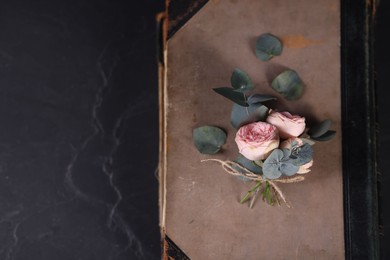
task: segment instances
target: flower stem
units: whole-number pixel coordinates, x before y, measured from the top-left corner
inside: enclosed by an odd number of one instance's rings
[[[260,189],[260,187],[258,187],[255,191],[253,196],[252,197],[251,201],[250,202],[250,208],[252,209],[256,199],[256,197]]]
[[[261,187],[262,183],[261,181],[256,181],[256,185],[250,190],[246,193],[244,197],[240,200],[240,204],[243,204],[244,203],[249,199],[250,195]]]
[[[272,195],[272,188],[269,182],[267,180],[265,183],[265,187],[262,193],[262,197],[263,201],[267,202],[270,206],[274,205],[275,201]]]

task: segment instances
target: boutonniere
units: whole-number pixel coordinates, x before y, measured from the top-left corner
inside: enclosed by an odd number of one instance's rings
[[[230,117],[231,124],[235,131],[235,139],[239,152],[238,156],[232,160],[221,160],[213,158],[205,159],[201,162],[218,162],[226,173],[236,176],[242,180],[254,182],[254,186],[240,200],[241,204],[248,202],[252,208],[256,199],[261,193],[262,200],[271,205],[281,205],[281,201],[291,208],[291,206],[282,191],[278,186],[278,183],[293,183],[305,181],[305,174],[309,173],[314,162],[314,151],[313,146],[316,141],[327,141],[333,138],[337,132],[331,130],[331,119],[326,119],[316,125],[308,127],[304,115],[296,115],[289,112],[270,108],[267,104],[277,100],[276,96],[253,93],[256,85],[247,73],[240,69],[235,68],[230,79],[231,87],[222,87],[212,89],[217,93],[234,102]],[[194,144],[200,153],[209,155],[217,153],[226,142],[227,133],[231,133],[213,125],[206,125],[193,129]],[[269,85],[286,100],[296,100],[301,97],[303,90],[303,83],[296,71],[287,69],[275,77]],[[262,34],[257,40],[255,52],[257,57],[263,61],[267,61],[276,56],[281,55],[283,48],[282,44],[278,38],[270,34]]]

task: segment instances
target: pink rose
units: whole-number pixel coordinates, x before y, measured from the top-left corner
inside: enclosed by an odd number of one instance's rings
[[[290,150],[294,147],[293,146],[299,147],[303,145],[303,141],[299,138],[292,137],[294,138],[290,138],[282,142],[281,143],[279,147],[281,149],[286,149]]]
[[[241,154],[248,159],[253,161],[265,159],[270,154],[272,150],[276,149],[279,145],[279,139],[278,132],[276,127],[270,124],[263,122],[257,122],[248,124],[241,127],[237,132],[235,140]]]
[[[303,133],[305,129],[305,119],[306,118],[295,115],[293,115],[288,112],[278,112],[272,111],[267,118],[266,121],[271,124],[277,127],[280,137],[284,139],[291,137],[296,137]]]
[[[311,171],[309,168],[313,165],[313,160],[311,160],[311,161],[301,166],[300,167],[297,173],[299,174],[303,174],[307,173]]]

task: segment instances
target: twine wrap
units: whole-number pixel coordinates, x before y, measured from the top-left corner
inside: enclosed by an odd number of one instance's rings
[[[291,208],[292,206],[287,200],[281,190],[276,184],[276,182],[281,183],[295,183],[303,181],[306,178],[303,176],[297,176],[289,178],[283,178],[272,180],[268,180],[261,177],[261,176],[254,173],[246,168],[235,162],[227,160],[225,161],[217,159],[205,159],[200,162],[207,162],[212,161],[220,163],[225,172],[231,175],[236,176],[244,177],[252,181],[259,181],[263,182],[264,181],[268,182],[277,194],[283,201],[287,207]],[[240,169],[241,171],[236,170]]]

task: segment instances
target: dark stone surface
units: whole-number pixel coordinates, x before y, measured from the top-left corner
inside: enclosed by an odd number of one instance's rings
[[[42,1],[0,1],[0,259],[62,260],[87,259],[160,259],[160,237],[158,223],[158,182],[154,174],[158,161],[158,117],[155,14],[163,9],[163,1],[108,1]]]

